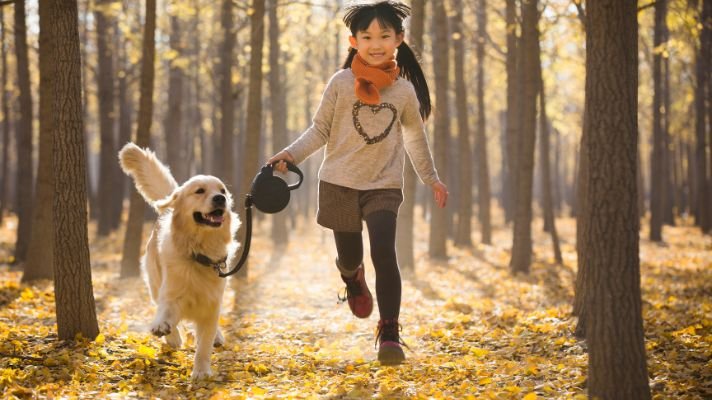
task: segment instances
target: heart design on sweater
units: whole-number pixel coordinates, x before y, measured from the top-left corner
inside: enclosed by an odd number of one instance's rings
[[[352,112],[354,126],[359,134],[367,144],[374,144],[381,141],[388,136],[397,118],[397,110],[395,106],[389,103],[382,103],[374,105],[366,104],[359,100],[354,104]],[[361,110],[365,108],[371,111],[373,117],[377,116],[382,110],[387,110],[391,112],[391,116],[390,121],[384,131],[373,136],[368,134],[365,130],[360,118]]]

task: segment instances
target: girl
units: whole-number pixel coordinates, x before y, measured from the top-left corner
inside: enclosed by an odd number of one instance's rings
[[[398,364],[405,360],[398,321],[401,298],[401,282],[395,247],[396,219],[402,196],[404,149],[408,155],[421,181],[430,186],[439,207],[445,207],[448,195],[447,187],[439,180],[428,145],[423,121],[429,116],[431,109],[429,92],[421,67],[412,51],[404,41],[403,20],[410,15],[410,7],[399,2],[389,0],[347,7],[343,20],[351,32],[349,53],[342,70],[334,74],[328,83],[310,127],[290,145],[267,161],[279,171],[286,172],[284,160],[298,164],[326,144],[325,158],[319,170],[318,223],[333,230],[337,253],[336,265],[346,286],[343,301],[347,300],[353,315],[367,319],[373,308],[373,301],[364,276],[362,232],[362,220],[366,221],[371,246],[371,257],[376,273],[376,294],[380,315],[377,331],[378,359],[383,364]]]

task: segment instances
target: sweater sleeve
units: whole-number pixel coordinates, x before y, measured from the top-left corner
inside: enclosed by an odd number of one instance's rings
[[[419,112],[419,103],[414,89],[410,85],[410,94],[403,111],[401,119],[405,149],[420,180],[425,184],[430,185],[438,181],[439,179],[429,147],[427,137],[425,126]]]
[[[284,149],[291,154],[294,159],[296,164],[300,163],[322,147],[328,142],[331,131],[338,94],[336,75],[334,75],[327,84],[316,112],[313,117],[311,126],[306,130],[291,144]]]

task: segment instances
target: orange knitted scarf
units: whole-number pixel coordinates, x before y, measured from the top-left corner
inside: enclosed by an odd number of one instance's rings
[[[374,66],[367,64],[365,60],[357,53],[354,57],[351,66],[352,71],[356,78],[355,83],[355,94],[364,104],[380,104],[380,95],[379,90],[391,85],[399,75],[400,70],[394,59],[379,65]]]

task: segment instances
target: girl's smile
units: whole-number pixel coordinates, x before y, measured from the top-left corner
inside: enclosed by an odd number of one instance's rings
[[[358,50],[358,54],[370,65],[378,65],[393,59],[397,48],[403,41],[404,33],[396,34],[394,27],[382,27],[376,18],[370,24],[367,30],[357,32],[356,36],[350,36],[349,40],[352,47]]]

